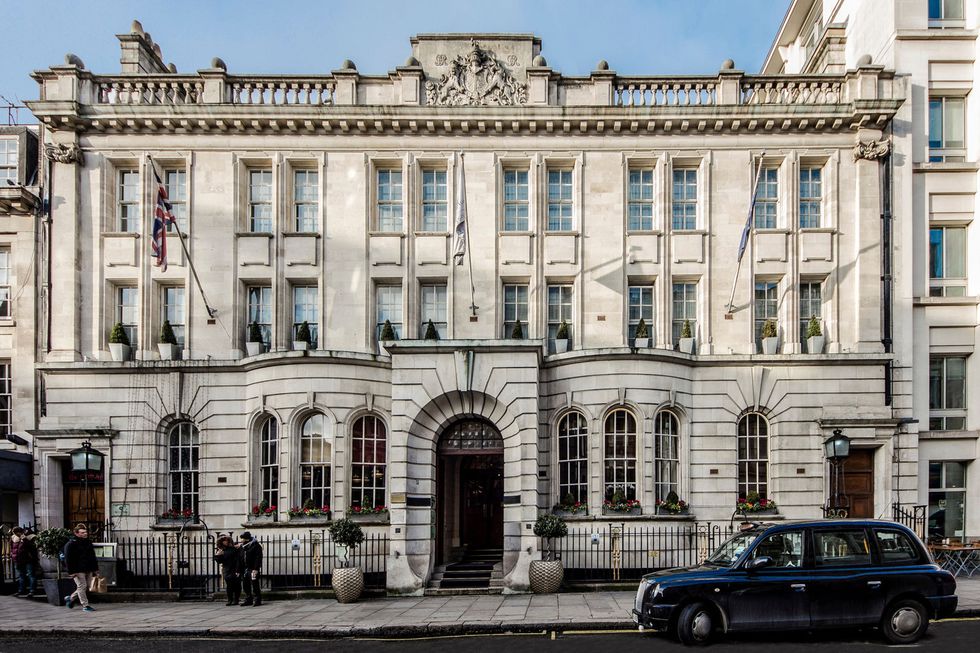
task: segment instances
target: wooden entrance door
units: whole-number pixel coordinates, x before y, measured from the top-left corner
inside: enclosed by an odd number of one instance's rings
[[[503,539],[503,461],[501,455],[479,455],[463,457],[460,467],[460,527],[461,544],[469,550],[501,547]]]
[[[100,532],[105,521],[104,507],[105,503],[104,488],[101,483],[97,485],[65,485],[65,503],[64,511],[66,528],[71,528],[80,523],[86,524],[90,531],[90,536],[95,533]]]
[[[852,448],[848,457],[844,462],[842,471],[843,475],[842,481],[843,491],[849,500],[850,506],[847,516],[855,518],[874,518],[874,449],[858,449]]]

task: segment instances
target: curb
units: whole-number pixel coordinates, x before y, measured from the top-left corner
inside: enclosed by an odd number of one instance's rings
[[[636,627],[631,620],[614,621],[518,623],[452,622],[441,624],[410,624],[393,626],[322,628],[266,628],[258,627],[176,628],[164,630],[140,629],[112,629],[82,628],[72,630],[71,637],[84,639],[103,638],[141,638],[154,637],[164,639],[187,638],[268,639],[327,639],[350,638],[398,639],[505,634],[539,633],[572,631],[579,632],[606,631],[635,631]],[[51,630],[25,629],[0,629],[0,637],[13,638],[52,637]]]

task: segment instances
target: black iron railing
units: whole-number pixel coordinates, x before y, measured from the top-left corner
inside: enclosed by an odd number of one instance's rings
[[[567,536],[555,541],[554,548],[562,560],[568,582],[594,582],[635,580],[654,570],[695,565],[701,562],[718,546],[734,533],[735,529],[729,524],[698,522],[674,524],[660,526],[634,525],[627,522],[617,522],[584,526],[570,525]]]
[[[927,506],[920,504],[906,504],[892,503],[892,520],[902,524],[915,532],[921,540],[926,541],[926,520]]]
[[[194,533],[164,533],[140,537],[116,537],[116,556],[120,563],[115,590],[161,590],[178,591],[183,597],[204,596],[224,590],[218,567],[214,560],[214,539],[204,534]],[[263,549],[262,585],[265,590],[279,590],[329,588],[333,569],[340,564],[328,531],[322,529],[296,533],[260,534],[256,536]],[[364,570],[366,587],[385,588],[388,539],[386,534],[366,534],[364,542],[358,546],[351,561]]]

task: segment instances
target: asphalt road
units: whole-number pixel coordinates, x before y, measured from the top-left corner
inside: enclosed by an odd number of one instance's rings
[[[508,653],[601,653],[607,651],[631,652],[645,650],[690,650],[660,634],[629,632],[616,633],[499,635],[402,640],[343,639],[339,640],[299,640],[188,638],[108,639],[104,638],[25,638],[5,637],[0,641],[0,653],[64,652],[133,653],[173,652],[240,653],[284,653],[284,640],[288,642],[288,653],[324,652],[339,653],[394,652],[423,653],[485,653],[504,651]],[[824,650],[829,651],[846,647],[848,651],[885,650],[886,646],[874,630],[855,632],[827,632],[729,637],[710,648],[719,651],[778,651],[783,652]],[[914,647],[927,651],[940,650],[944,653],[975,653],[980,635],[980,618],[933,622],[926,637]]]

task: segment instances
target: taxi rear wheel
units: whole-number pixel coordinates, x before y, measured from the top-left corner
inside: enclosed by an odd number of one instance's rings
[[[915,600],[909,599],[895,602],[888,607],[883,614],[880,626],[884,637],[890,642],[896,644],[908,644],[916,641],[924,635],[928,627],[928,614],[923,604]]]
[[[676,625],[676,631],[679,641],[688,646],[694,646],[705,645],[709,643],[715,630],[716,620],[714,611],[704,603],[693,603],[684,607],[679,614]]]

